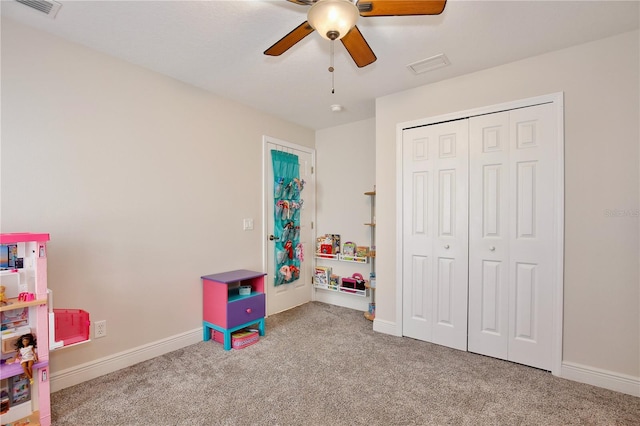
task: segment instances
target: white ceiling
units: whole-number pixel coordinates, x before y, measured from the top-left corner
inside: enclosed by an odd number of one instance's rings
[[[335,47],[335,94],[331,94],[330,43],[314,32],[280,57],[266,57],[262,52],[305,20],[308,8],[282,0],[172,1],[60,1],[63,5],[55,20],[11,0],[1,0],[1,15],[139,65],[313,129],[322,129],[375,116],[375,98],[389,94],[570,46],[637,29],[640,15],[639,1],[480,1],[449,0],[443,13],[437,16],[359,18],[358,27],[379,59],[373,65],[358,69],[340,42]],[[415,76],[405,65],[443,53],[451,62],[450,66]],[[336,114],[329,109],[332,104],[343,104],[344,111]]]

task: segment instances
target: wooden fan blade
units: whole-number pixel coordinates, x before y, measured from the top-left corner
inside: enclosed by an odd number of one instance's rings
[[[342,43],[358,67],[363,67],[375,62],[377,58],[358,28],[355,26],[341,39]]]
[[[274,56],[278,56],[282,54],[305,37],[315,30],[305,21],[273,45],[263,52],[265,55]]]
[[[357,4],[361,16],[395,16],[418,15],[436,15],[442,13],[445,7],[446,0],[360,0]]]

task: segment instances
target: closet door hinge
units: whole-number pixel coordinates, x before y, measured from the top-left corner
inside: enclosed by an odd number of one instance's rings
[[[310,222],[310,225],[311,229],[314,229],[314,222],[312,222],[314,221]]]
[[[311,174],[314,174],[314,166],[311,166]]]

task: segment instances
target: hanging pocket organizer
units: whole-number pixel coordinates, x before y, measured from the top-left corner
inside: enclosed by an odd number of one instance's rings
[[[274,181],[274,233],[276,237],[275,244],[275,273],[274,286],[290,283],[298,279],[300,275],[300,265],[303,259],[302,246],[300,242],[300,210],[304,201],[299,198],[305,182],[299,178],[299,165],[298,156],[277,150],[271,150]]]

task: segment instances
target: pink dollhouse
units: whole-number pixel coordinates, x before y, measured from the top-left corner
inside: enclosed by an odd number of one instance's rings
[[[19,422],[47,426],[51,424],[49,372],[49,341],[47,295],[47,250],[46,245],[50,234],[11,233],[13,234],[0,234],[0,281],[5,288],[5,301],[0,308],[2,323],[2,355],[0,367],[0,391],[2,424],[14,424]],[[22,334],[33,333],[37,339],[38,362],[33,366],[33,384],[23,377],[23,370],[19,362],[12,362],[15,357],[15,342]]]

